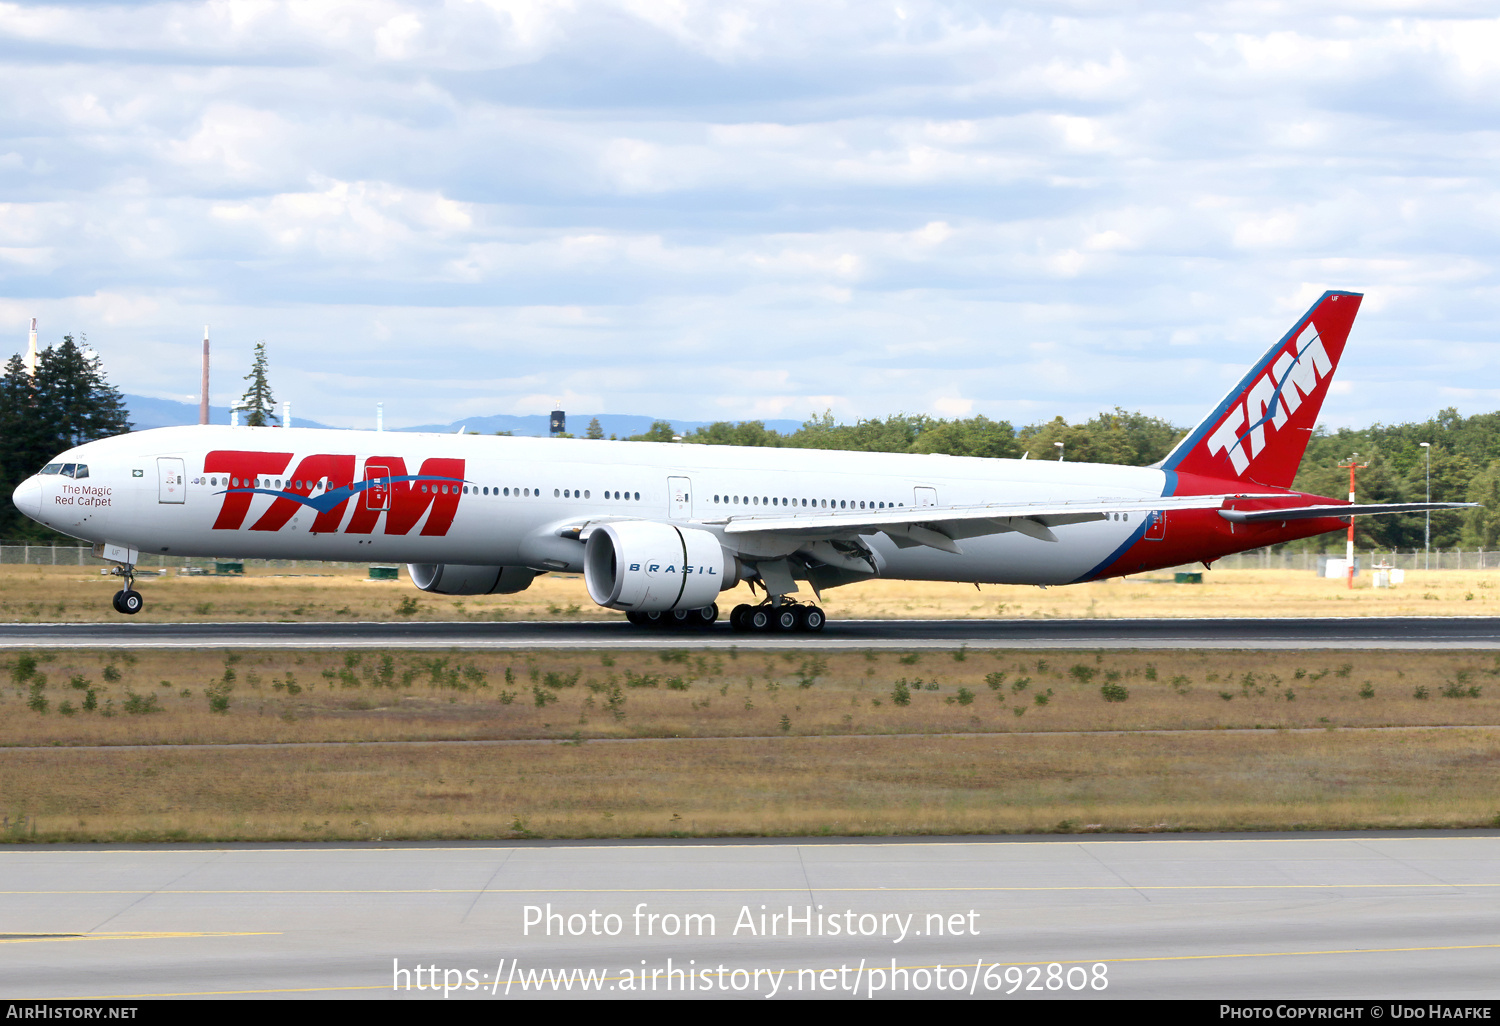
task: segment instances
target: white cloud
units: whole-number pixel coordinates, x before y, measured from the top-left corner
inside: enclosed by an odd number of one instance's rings
[[[204,111],[195,130],[186,138],[167,142],[165,149],[169,160],[194,167],[197,172],[211,177],[224,184],[263,178],[267,165],[285,155],[287,147],[292,141],[288,126],[278,114],[237,105],[216,104]]]
[[[1425,417],[1441,404],[1489,410],[1500,314],[1496,107],[1500,21],[1335,4],[1289,13],[1274,6],[989,9],[934,1],[814,5],[777,0],[438,0],[432,3],[215,0],[211,3],[0,5],[0,39],[28,58],[1,58],[0,281],[19,348],[26,316],[42,316],[45,337],[86,330],[125,389],[154,395],[191,392],[197,328],[212,322],[226,365],[263,336],[301,416],[362,421],[380,396],[394,425],[513,410],[562,397],[608,410],[680,417],[882,416],[905,408],[1026,419],[1085,416],[1116,404],[1191,421],[1326,287],[1368,291],[1349,356],[1361,384],[1324,409],[1331,423]]]
[[[210,208],[212,216],[227,223],[239,223],[260,234],[277,249],[348,261],[388,261],[415,246],[428,251],[445,238],[467,235],[474,221],[467,206],[434,193],[402,189],[383,182],[317,182],[324,187],[314,192],[282,193],[261,200],[219,203]]]

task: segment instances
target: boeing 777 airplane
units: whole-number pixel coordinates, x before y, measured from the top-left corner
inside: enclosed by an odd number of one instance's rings
[[[710,625],[719,618],[718,594],[746,580],[765,600],[736,607],[729,620],[739,630],[821,630],[824,612],[802,595],[873,578],[1059,586],[1195,562],[1344,528],[1350,515],[1454,508],[1453,502],[1362,505],[1290,490],[1362,297],[1334,290],[1323,295],[1162,462],[1145,468],[1038,460],[606,441],[213,426],[162,428],[96,440],[67,450],[14,490],[14,502],[30,519],[88,542],[124,579],[113,605],[127,615],[143,608],[132,578],[140,554],[405,562],[418,589],[450,596],[520,592],[545,572],[582,573],[592,600],[641,624]]]

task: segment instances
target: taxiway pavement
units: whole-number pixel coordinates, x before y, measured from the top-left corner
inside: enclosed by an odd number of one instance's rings
[[[687,843],[554,843],[157,848],[7,846],[0,856],[0,994],[7,998],[356,997],[442,1000],[448,998],[740,996],[781,998],[875,996],[1083,998],[1430,998],[1494,1000],[1500,940],[1500,836],[1491,831],[1447,834],[1005,839]],[[531,984],[561,971],[571,987]]]

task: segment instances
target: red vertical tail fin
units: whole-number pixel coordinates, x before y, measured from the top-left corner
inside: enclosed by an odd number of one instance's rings
[[[1331,291],[1324,294],[1281,340],[1274,345],[1211,413],[1185,437],[1159,465],[1163,470],[1279,488],[1291,487],[1360,304],[1362,294]]]

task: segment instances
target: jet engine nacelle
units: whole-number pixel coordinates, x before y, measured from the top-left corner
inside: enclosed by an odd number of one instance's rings
[[[628,521],[599,525],[589,534],[584,557],[584,576],[591,598],[602,607],[637,612],[662,612],[677,609],[693,609],[710,605],[718,593],[737,584],[736,562],[711,532],[662,522]]]
[[[539,572],[526,567],[510,566],[483,566],[444,564],[408,564],[407,569],[414,584],[422,591],[448,595],[510,594],[526,590]]]

